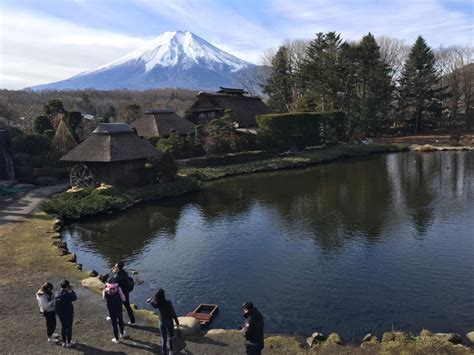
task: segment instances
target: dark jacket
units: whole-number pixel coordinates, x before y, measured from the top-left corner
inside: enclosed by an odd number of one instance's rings
[[[165,321],[168,320],[178,319],[171,301],[167,300],[160,304],[157,304],[152,302],[151,304],[153,307],[158,309],[160,314],[160,319]]]
[[[63,290],[57,292],[55,298],[56,311],[57,315],[61,318],[66,318],[73,317],[74,309],[73,302],[77,300],[77,297],[74,291],[72,290],[68,292]]]
[[[244,314],[245,322],[243,333],[245,337],[247,343],[253,344],[259,346],[262,350],[264,347],[264,322],[263,317],[256,307],[253,307],[248,313]]]
[[[127,272],[124,270],[120,270],[122,271],[119,271],[114,275],[112,277],[115,281],[115,282],[119,284],[119,286],[124,294],[127,296],[129,294],[128,289],[128,280],[129,276]]]

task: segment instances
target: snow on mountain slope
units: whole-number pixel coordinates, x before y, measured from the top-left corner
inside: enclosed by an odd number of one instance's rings
[[[164,32],[152,41],[148,45],[120,58],[93,70],[84,72],[71,78],[58,82],[32,87],[36,90],[49,89],[83,89],[87,88],[106,89],[116,89],[123,88],[140,90],[161,87],[177,87],[195,89],[213,89],[223,86],[236,85],[236,78],[247,70],[253,70],[256,66],[221,50],[198,36],[188,31]]]

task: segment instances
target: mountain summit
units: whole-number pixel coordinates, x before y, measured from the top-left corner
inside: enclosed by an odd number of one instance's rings
[[[235,81],[248,70],[253,70],[256,66],[221,50],[200,37],[188,31],[177,31],[173,32],[165,32],[153,40],[146,46],[120,58],[91,71],[87,71],[65,80],[33,87],[34,90],[55,89],[84,89],[89,88],[109,90],[114,89],[122,89],[141,90],[153,88],[169,88],[176,87],[192,89],[215,89],[221,86],[234,86],[239,84]]]

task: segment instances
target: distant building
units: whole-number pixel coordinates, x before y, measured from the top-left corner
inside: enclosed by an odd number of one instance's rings
[[[79,187],[90,187],[97,183],[104,183],[116,186],[128,186],[137,185],[143,182],[145,169],[145,164],[148,159],[159,155],[159,151],[150,144],[139,138],[136,134],[134,130],[124,123],[100,123],[88,138],[62,157],[60,161],[75,162],[79,164],[71,169],[71,185]]]
[[[179,116],[171,109],[155,109],[146,111],[144,117],[136,120],[131,123],[131,127],[135,129],[139,137],[144,137],[148,138],[153,137],[168,137],[173,129],[180,135],[186,135],[190,133],[194,133],[194,129],[195,125],[189,121]]]
[[[222,88],[215,93],[199,92],[195,102],[186,112],[189,120],[196,124],[206,124],[210,121],[216,118],[221,117],[226,109],[232,110],[236,118],[236,122],[240,128],[256,127],[257,125],[255,118],[258,115],[270,113],[271,109],[262,101],[260,97],[254,96],[249,96],[247,92],[241,89],[220,87]]]

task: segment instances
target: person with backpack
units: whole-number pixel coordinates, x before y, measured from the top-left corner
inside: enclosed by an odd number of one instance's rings
[[[55,302],[56,312],[60,320],[61,324],[61,334],[63,343],[62,346],[67,348],[73,345],[72,338],[72,330],[74,313],[74,309],[73,302],[77,300],[77,296],[73,289],[68,280],[64,280],[61,284],[61,291],[57,292],[55,298]]]
[[[130,294],[134,288],[134,282],[133,278],[128,275],[124,268],[124,262],[119,260],[116,264],[113,270],[115,274],[112,277],[122,290],[125,297],[125,301],[123,303],[127,311],[129,318],[128,325],[135,326],[135,316],[130,304]]]
[[[114,336],[111,342],[118,343],[119,341],[119,333],[121,338],[126,337],[126,333],[124,330],[124,326],[122,308],[122,303],[125,302],[125,297],[123,292],[118,283],[116,283],[112,280],[106,284],[106,287],[103,291],[103,298],[106,302],[109,315],[112,324]]]
[[[163,289],[159,289],[153,297],[146,301],[154,308],[158,308],[160,316],[160,320],[159,327],[162,339],[162,350],[164,355],[168,355],[167,344],[167,335],[169,335],[171,340],[174,336],[174,330],[173,319],[178,327],[179,327],[179,321],[173,306],[172,302],[165,298],[165,293]],[[173,350],[170,341],[170,351]]]
[[[44,317],[46,321],[47,337],[48,337],[47,342],[52,343],[56,343],[58,340],[54,337],[58,335],[54,333],[56,326],[55,300],[53,289],[53,285],[48,282],[43,284],[41,288],[37,291],[36,296],[37,300],[40,310],[40,312]]]

